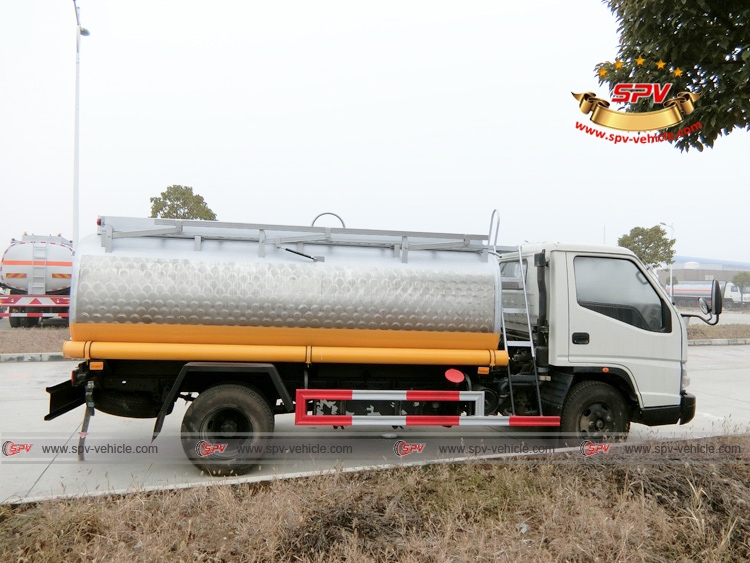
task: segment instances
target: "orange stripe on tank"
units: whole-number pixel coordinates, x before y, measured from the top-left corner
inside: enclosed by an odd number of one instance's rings
[[[471,350],[485,350],[498,348],[499,335],[491,333],[443,332],[380,330],[225,326],[146,324],[85,323],[70,323],[71,339],[75,341],[163,343],[287,346],[363,347],[372,348],[405,348]]]
[[[3,266],[31,266],[35,265],[40,266],[49,266],[72,267],[72,261],[68,262],[62,261],[48,261],[40,260],[36,261],[30,260],[3,260]]]

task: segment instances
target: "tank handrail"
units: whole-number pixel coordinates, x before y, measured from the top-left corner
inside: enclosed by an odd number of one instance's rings
[[[101,217],[98,233],[101,237],[101,245],[110,250],[113,239],[148,237],[181,238],[191,238],[199,237],[204,240],[239,240],[259,242],[261,238],[270,242],[279,239],[285,243],[302,242],[312,242],[313,237],[319,239],[319,244],[378,246],[390,247],[403,245],[405,237],[415,250],[420,249],[435,248],[476,251],[486,250],[487,235],[472,234],[340,228],[328,227],[232,223],[226,222],[165,219],[141,219],[121,217]],[[281,234],[288,233],[288,237]]]
[[[405,236],[422,238],[465,239],[475,241],[488,241],[487,235],[458,233],[385,230],[303,226],[271,224],[258,224],[192,220],[162,219],[153,219],[155,225],[172,225],[180,229],[190,228],[212,230],[225,229],[279,231],[286,231],[312,233],[323,233],[374,236]],[[116,228],[114,232],[123,233],[119,236],[138,236],[139,228],[128,232]],[[118,219],[114,217],[110,219]]]
[[[497,209],[494,209],[491,215],[490,224],[487,240],[489,245],[491,240],[491,243],[493,252],[497,252],[497,241],[499,230],[499,214]],[[493,228],[494,226],[494,241],[492,238]]]

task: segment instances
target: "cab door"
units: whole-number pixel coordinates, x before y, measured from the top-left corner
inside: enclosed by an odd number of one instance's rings
[[[635,261],[626,256],[583,254],[568,252],[567,259],[569,301],[569,324],[568,343],[569,361],[573,366],[619,368],[629,375],[640,397],[642,407],[676,405],[680,403],[680,380],[682,353],[682,329],[675,311],[657,289],[655,279]]]

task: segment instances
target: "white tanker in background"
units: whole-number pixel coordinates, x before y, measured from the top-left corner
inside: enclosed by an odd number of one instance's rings
[[[60,236],[23,235],[20,240],[12,239],[9,247],[4,251],[0,264],[0,286],[9,293],[0,295],[0,317],[9,317],[10,327],[35,327],[43,319],[59,317],[68,318],[72,277],[73,252],[72,241]]]
[[[699,308],[699,301],[702,297],[710,306],[713,281],[683,281],[674,284],[674,290],[673,301],[677,306]],[[726,281],[718,281],[721,290],[723,303],[726,308],[737,308],[742,306],[743,300],[743,295],[740,288],[732,282]],[[668,285],[666,289],[669,294],[672,290]]]
[[[651,426],[690,422],[696,410],[695,397],[686,392],[687,326],[660,284],[631,251],[617,247],[552,243],[512,247],[497,247],[489,235],[480,235],[101,217],[97,235],[82,240],[75,254],[69,340],[63,347],[65,357],[83,359],[70,378],[47,390],[51,397],[47,421],[84,404],[83,436],[94,408],[117,416],[155,419],[153,438],[157,437],[178,396],[191,403],[182,420],[181,439],[186,456],[198,467],[212,474],[244,473],[257,463],[273,429],[275,414],[294,413],[297,426],[405,426],[547,427],[576,442],[624,439],[632,421]],[[719,295],[701,319],[715,324],[722,307]]]

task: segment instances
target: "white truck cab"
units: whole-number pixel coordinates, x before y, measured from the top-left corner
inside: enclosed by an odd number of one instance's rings
[[[685,423],[694,418],[696,398],[685,391],[687,351],[686,324],[652,274],[630,250],[612,247],[547,243],[523,246],[521,254],[524,266],[532,326],[538,326],[535,337],[538,346],[548,346],[549,382],[541,388],[545,414],[562,414],[561,427],[563,431],[578,432],[587,424],[612,425],[612,432],[627,432],[630,420],[650,425]],[[591,404],[599,415],[582,412],[572,418],[564,412],[577,386],[584,388],[578,395],[592,395]],[[518,306],[520,290],[505,286],[503,293],[505,307]],[[600,399],[604,385],[612,387],[621,395],[624,405],[615,400]],[[516,256],[502,256],[503,271],[520,270]],[[525,320],[518,316],[508,324],[510,331],[525,332]],[[544,264],[544,279],[537,279],[539,269],[530,266]],[[546,293],[548,297],[539,299],[540,292]]]

